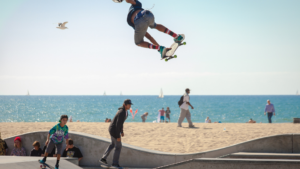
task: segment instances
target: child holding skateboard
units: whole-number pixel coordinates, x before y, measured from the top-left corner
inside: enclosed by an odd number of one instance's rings
[[[160,24],[156,24],[155,21],[154,16],[152,12],[148,10],[144,10],[141,3],[137,0],[126,0],[126,2],[132,4],[129,10],[129,12],[127,18],[127,22],[135,31],[134,37],[136,45],[142,47],[146,48],[155,49],[161,54],[161,59],[165,58],[166,52],[172,48],[167,48],[163,46],[160,46],[156,41],[147,31],[148,27],[152,29],[156,29],[161,32],[168,34],[173,37],[175,42],[177,43],[181,43],[185,38],[186,37],[182,34],[177,34],[171,31],[167,28]],[[152,42],[152,44],[144,41],[144,37],[145,37]],[[117,1],[121,2],[124,0],[119,0]]]
[[[62,150],[62,146],[63,138],[68,139],[68,128],[66,124],[68,120],[68,116],[66,115],[62,115],[60,118],[59,123],[52,128],[49,132],[48,136],[47,137],[46,145],[48,145],[43,159],[39,161],[41,164],[45,164],[48,153],[52,153],[51,152],[55,146],[56,147],[57,157],[57,161],[55,167],[55,169],[59,169],[59,161],[61,156]]]

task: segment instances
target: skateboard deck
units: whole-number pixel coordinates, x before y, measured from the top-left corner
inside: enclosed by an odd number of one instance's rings
[[[108,165],[103,164],[99,165],[103,168],[110,169],[127,169],[129,168],[123,167],[115,167]]]
[[[170,48],[172,48],[166,52],[165,57],[162,58],[161,60],[163,60],[163,58],[166,62],[171,59],[176,58],[177,58],[177,55],[174,55],[179,46],[186,45],[186,42],[180,43],[174,42],[171,46]]]
[[[42,169],[48,169],[46,168],[51,169],[55,169],[47,164],[48,163],[43,164],[39,162],[41,160],[38,160],[39,164],[42,165]]]

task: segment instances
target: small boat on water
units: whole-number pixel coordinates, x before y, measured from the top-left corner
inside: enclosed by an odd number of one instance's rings
[[[297,89],[296,95],[300,95],[299,94]]]
[[[30,96],[29,91],[27,91],[27,96]]]
[[[163,92],[161,88],[161,90],[159,96],[159,98],[164,98]]]
[[[103,96],[106,96],[106,92],[104,92]]]

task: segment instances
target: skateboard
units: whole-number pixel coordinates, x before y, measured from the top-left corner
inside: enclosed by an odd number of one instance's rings
[[[177,58],[177,55],[174,55],[174,54],[178,48],[179,46],[186,45],[186,42],[180,43],[175,42],[171,45],[170,49],[171,48],[168,52],[167,50],[165,57],[164,57],[160,60],[163,60],[163,58],[166,62],[171,59],[176,58]]]
[[[123,0],[113,0],[113,2],[118,3],[122,3]]]
[[[38,160],[38,161],[42,167],[42,169],[48,169],[46,168],[51,169],[55,169],[47,164],[48,163],[43,164],[39,162],[41,160]]]
[[[115,167],[108,165],[103,164],[99,165],[103,168],[110,169],[127,169],[129,168],[123,167]]]

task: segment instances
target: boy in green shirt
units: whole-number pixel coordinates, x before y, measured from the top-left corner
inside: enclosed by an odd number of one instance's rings
[[[59,123],[52,128],[49,132],[48,136],[47,137],[46,145],[48,145],[43,159],[39,161],[41,164],[45,164],[48,153],[52,153],[51,152],[55,146],[56,147],[57,157],[57,161],[55,167],[55,169],[59,169],[59,161],[61,156],[62,150],[62,146],[63,138],[68,139],[68,128],[66,124],[68,120],[68,116],[66,115],[62,115],[59,121],[61,123]]]

